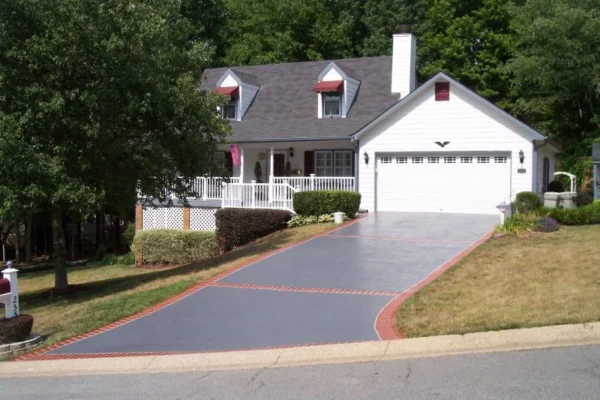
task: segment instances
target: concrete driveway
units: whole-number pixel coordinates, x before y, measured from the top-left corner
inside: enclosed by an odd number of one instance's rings
[[[375,340],[379,338],[373,326],[378,314],[388,302],[426,277],[434,270],[490,231],[499,220],[495,215],[432,214],[424,213],[386,213],[380,212],[364,218],[354,224],[280,252],[235,272],[158,311],[105,332],[51,350],[48,354],[136,353],[221,351],[340,342]]]

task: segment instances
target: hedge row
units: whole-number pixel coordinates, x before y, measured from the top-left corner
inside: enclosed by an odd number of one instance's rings
[[[299,192],[294,194],[294,209],[298,215],[307,216],[320,216],[326,214],[331,214],[335,212],[341,212],[345,213],[347,217],[351,218],[355,217],[359,209],[361,201],[361,193],[344,191],[308,191],[306,192]]]
[[[551,208],[553,209],[546,208],[542,210],[541,214],[553,218],[562,225],[583,225],[600,224],[600,202],[594,202],[588,205],[571,209],[559,208]]]
[[[0,345],[25,341],[29,336],[32,330],[34,318],[30,315],[22,314],[18,316],[10,319],[0,319]]]
[[[222,252],[230,250],[287,227],[287,222],[291,219],[291,215],[287,211],[277,210],[245,209],[228,208],[218,210],[216,214],[217,239],[219,247]]]
[[[156,229],[139,231],[135,236],[134,241],[134,248],[142,252],[143,264],[182,264],[189,263],[206,259],[216,256],[219,252],[215,233],[185,230]]]

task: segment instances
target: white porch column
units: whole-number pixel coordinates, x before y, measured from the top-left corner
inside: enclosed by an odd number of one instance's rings
[[[239,176],[240,180],[240,183],[244,183],[244,148],[242,147],[240,147],[240,172]]]
[[[268,199],[269,203],[271,203],[273,199],[273,195],[274,167],[274,149],[272,146],[270,149],[270,156],[269,177],[269,188],[268,193],[269,197]]]

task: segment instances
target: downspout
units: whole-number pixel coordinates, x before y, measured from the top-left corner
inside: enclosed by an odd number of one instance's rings
[[[542,143],[538,145],[534,144],[533,149],[533,153],[534,163],[532,166],[532,178],[533,182],[532,184],[535,192],[537,193],[538,191],[538,156],[538,149],[545,146],[549,143],[549,139],[546,137]]]

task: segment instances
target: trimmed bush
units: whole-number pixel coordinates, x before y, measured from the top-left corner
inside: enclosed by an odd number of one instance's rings
[[[594,202],[594,203],[581,207],[570,209],[559,208],[545,209],[542,210],[544,215],[555,219],[559,223],[563,225],[583,225],[600,224],[600,202]]]
[[[541,201],[539,197],[535,192],[525,191],[517,194],[515,203],[516,207],[518,213],[525,214],[529,213],[534,212],[542,207]]]
[[[22,314],[14,318],[8,319],[4,318],[0,320],[0,345],[25,341],[29,336],[32,330],[34,320],[31,315]]]
[[[564,192],[564,186],[562,182],[554,180],[549,183],[547,188],[547,192],[557,192],[559,193]]]
[[[345,191],[307,191],[305,192],[299,192],[294,194],[294,208],[297,214],[304,216],[318,216],[326,214],[331,214],[335,212],[343,212],[348,218],[354,218],[358,211],[361,200],[361,193]]]
[[[219,247],[222,252],[241,246],[273,232],[287,228],[287,224],[291,217],[287,211],[280,210],[244,209],[228,208],[230,209],[219,209],[216,214],[216,225],[217,229],[216,234]]]
[[[560,228],[560,224],[554,219],[550,217],[541,217],[537,222],[534,228],[534,231],[539,232],[554,232],[559,230]]]
[[[580,207],[588,205],[593,203],[594,202],[594,198],[592,193],[586,190],[582,190],[578,191],[575,198],[575,202],[578,207]]]
[[[182,264],[194,262],[214,257],[218,254],[218,247],[215,232],[206,232],[183,230],[157,229],[139,231],[135,236],[134,243],[136,250],[141,250],[143,260],[143,264]]]

